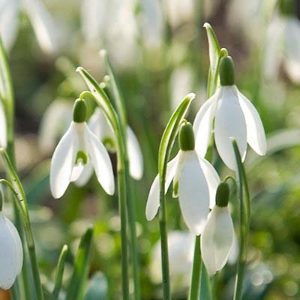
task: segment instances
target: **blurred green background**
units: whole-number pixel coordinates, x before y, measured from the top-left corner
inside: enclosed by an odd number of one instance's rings
[[[117,199],[106,196],[94,177],[85,188],[78,188],[72,184],[62,199],[55,200],[50,196],[49,181],[49,162],[55,145],[61,136],[69,119],[73,102],[86,87],[74,69],[81,64],[101,82],[105,74],[104,65],[98,53],[100,49],[106,48],[117,75],[126,104],[129,122],[138,137],[144,157],[144,177],[133,184],[136,209],[143,299],[161,299],[161,289],[150,271],[153,258],[152,250],[159,237],[158,219],[147,223],[144,212],[150,185],[157,172],[157,153],[161,135],[171,113],[184,95],[189,92],[195,92],[197,97],[189,117],[191,122],[197,110],[206,99],[206,87],[209,64],[207,40],[203,24],[208,21],[215,30],[222,47],[226,47],[234,59],[236,67],[236,82],[240,90],[254,102],[262,118],[269,141],[269,153],[264,157],[257,157],[249,148],[246,163],[253,204],[245,299],[300,299],[300,101],[300,26],[298,1],[247,0],[118,0],[64,0],[14,1],[0,0],[0,31],[11,23],[4,23],[5,6],[16,5],[18,13],[11,18],[18,20],[15,40],[7,44],[16,100],[16,148],[18,168],[28,196],[40,264],[43,271],[42,281],[51,286],[52,275],[62,244],[67,243],[77,248],[79,238],[90,223],[95,225],[96,231],[90,273],[91,278],[97,270],[103,273],[107,281],[108,299],[120,299],[120,278],[121,274],[119,222]],[[215,280],[214,289],[217,299],[230,299],[234,281],[235,265],[228,265]],[[181,219],[177,200],[171,200],[167,204],[169,230],[187,230]],[[175,299],[185,299],[186,289],[180,281],[173,285]],[[34,29],[43,27],[52,43],[42,43]],[[222,177],[229,173],[223,165],[217,164]],[[44,128],[45,114],[53,109],[52,116]],[[171,261],[170,265],[185,263],[180,261]],[[43,20],[36,21],[35,13]],[[283,2],[293,3],[285,6]]]

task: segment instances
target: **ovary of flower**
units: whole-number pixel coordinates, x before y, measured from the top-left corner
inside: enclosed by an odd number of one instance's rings
[[[110,195],[114,194],[115,189],[114,178],[111,162],[108,153],[104,146],[91,130],[90,130],[85,122],[80,123],[72,122],[68,130],[62,138],[55,150],[51,161],[50,180],[50,186],[53,197],[58,198],[62,197],[71,181],[77,180],[81,174],[88,167],[94,169],[98,180],[103,189]]]
[[[5,290],[10,289],[14,282],[17,276],[21,272],[23,261],[23,250],[21,241],[18,233],[15,227],[11,221],[4,216],[2,212],[0,212],[0,288]]]
[[[127,150],[129,162],[129,170],[130,174],[133,178],[137,180],[141,179],[143,172],[143,159],[141,150],[137,139],[134,133],[130,127],[127,127],[126,133],[127,133],[126,139],[127,143]],[[102,111],[98,108],[96,108],[88,123],[91,130],[101,141],[105,141],[109,144],[112,144],[110,148],[113,148],[115,143],[115,136],[113,130],[110,125],[108,121]],[[90,178],[92,174],[92,170],[91,166],[88,166],[75,183],[76,185],[81,186],[86,184]]]
[[[182,151],[181,149],[176,157],[167,164],[167,168],[165,186],[165,191],[166,193],[174,177],[178,184],[178,194],[180,206],[184,221],[192,233],[197,235],[201,234],[209,212],[209,207],[213,207],[215,203],[215,196],[216,190],[220,181],[219,177],[212,165],[206,160],[199,157],[195,151]],[[160,205],[159,196],[160,191],[159,184],[159,176],[157,175],[152,184],[149,194],[146,207],[146,216],[147,220],[152,220],[156,215]]]
[[[215,273],[223,268],[227,261],[231,251],[234,239],[234,229],[232,219],[228,207],[219,207],[217,204],[212,210],[208,217],[207,223],[202,234],[201,241],[201,252],[202,258],[206,268],[209,275],[214,275]]]
[[[195,148],[199,156],[202,157],[206,154],[212,132],[214,132],[214,136],[217,149],[220,156],[226,165],[232,170],[236,170],[236,163],[232,143],[232,139],[236,140],[242,159],[245,160],[247,145],[247,141],[257,154],[262,155],[266,154],[266,138],[262,122],[257,111],[253,105],[238,89],[235,85],[230,86],[223,86],[219,87],[213,96],[204,103],[197,114],[193,125],[195,134],[196,143]]]

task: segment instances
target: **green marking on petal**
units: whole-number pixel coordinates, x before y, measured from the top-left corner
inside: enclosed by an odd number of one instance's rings
[[[75,164],[79,164],[80,163],[84,165],[86,165],[88,162],[88,157],[86,153],[83,151],[81,150],[77,152]]]

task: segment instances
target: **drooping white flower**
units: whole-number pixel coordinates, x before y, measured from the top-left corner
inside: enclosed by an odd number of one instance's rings
[[[172,231],[168,233],[168,246],[170,275],[170,279],[172,283],[172,291],[174,292],[179,291],[189,286],[193,262],[194,242],[195,238],[194,235],[188,232],[180,231]],[[150,277],[154,283],[160,283],[162,279],[161,270],[161,250],[160,239],[154,246],[151,256],[150,271]]]
[[[127,149],[129,164],[129,172],[132,177],[137,180],[141,179],[143,174],[143,158],[141,150],[137,138],[131,128],[127,127],[126,133]],[[112,150],[114,149],[115,143],[115,136],[113,130],[110,125],[108,121],[102,111],[98,108],[96,108],[88,123],[89,127],[94,134]],[[82,174],[75,183],[79,186],[85,185],[91,177],[92,173],[92,168],[88,167]]]
[[[55,53],[58,49],[60,42],[58,33],[62,33],[56,27],[54,21],[40,0],[0,0],[0,34],[6,48],[11,49],[15,41],[19,24],[19,14],[22,9],[28,16],[31,22],[37,39],[42,50],[48,53]]]
[[[185,140],[185,142],[181,142],[181,149],[175,158],[168,163],[167,168],[165,186],[166,193],[173,179],[178,187],[178,193],[179,202],[183,218],[190,231],[197,235],[201,234],[209,212],[209,207],[214,207],[215,196],[216,190],[220,180],[218,175],[212,165],[206,160],[198,156],[194,149],[194,139],[191,125],[189,123],[182,125],[179,136],[181,141]],[[159,176],[157,175],[152,184],[149,194],[146,207],[146,216],[147,220],[152,220],[156,215],[160,205],[159,198]]]
[[[98,180],[101,185],[106,192],[111,195],[114,193],[115,188],[113,172],[111,162],[107,151],[102,143],[88,127],[85,121],[86,117],[86,107],[83,100],[76,100],[74,108],[73,121],[65,134],[60,141],[55,150],[51,161],[50,178],[50,186],[52,194],[54,198],[60,198],[66,190],[70,182],[76,181],[84,171],[88,168],[94,169]]]
[[[201,237],[201,252],[202,258],[209,275],[213,275],[224,267],[229,257],[232,247],[234,240],[234,229],[232,219],[229,211],[227,205],[228,205],[229,191],[228,185],[225,183],[221,183],[218,188],[216,198],[216,205],[209,214],[208,219]]]
[[[14,225],[9,219],[5,217],[0,210],[0,289],[6,290],[11,288],[18,275],[21,271],[23,263],[23,250],[22,245],[19,234]]]
[[[236,162],[232,144],[232,140],[235,139],[237,143],[243,161],[246,155],[247,142],[257,154],[262,155],[266,154],[266,138],[262,122],[258,113],[254,106],[238,89],[234,84],[233,62],[230,56],[221,58],[220,71],[220,77],[221,85],[217,90],[214,95],[203,104],[196,116],[193,127],[194,127],[196,143],[195,149],[200,157],[204,157],[207,150],[212,132],[214,132],[215,143],[219,154],[226,165],[232,170],[236,170]]]

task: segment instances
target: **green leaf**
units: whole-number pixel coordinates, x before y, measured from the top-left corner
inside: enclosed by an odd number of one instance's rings
[[[64,269],[65,263],[66,258],[69,251],[69,249],[67,245],[64,245],[61,251],[58,262],[56,270],[55,278],[55,282],[53,291],[53,295],[55,299],[57,299],[59,295],[62,284],[63,276]]]
[[[161,178],[165,178],[166,167],[172,147],[174,143],[177,134],[181,123],[185,116],[192,100],[195,98],[195,94],[191,93],[191,94],[186,95],[171,117],[166,127],[162,137],[159,149],[158,166],[158,170]]]
[[[105,277],[101,272],[96,272],[98,273],[95,273],[91,280],[85,297],[84,300],[106,300],[107,298],[108,287],[106,278]]]
[[[200,287],[199,300],[212,300],[212,292],[210,283],[209,276],[207,272],[204,264],[202,260],[201,266],[200,285]]]
[[[119,85],[116,76],[115,76],[108,56],[106,51],[101,49],[100,54],[103,56],[108,75],[109,75],[109,81],[111,88],[112,95],[115,101],[117,111],[118,111],[121,121],[122,125],[125,126],[127,125],[126,111],[124,101],[122,96],[120,92]]]
[[[81,239],[78,251],[77,252],[74,265],[74,269],[68,288],[67,293],[66,300],[79,300],[83,299],[84,291],[88,275],[90,257],[91,255],[91,250],[93,235],[93,228],[89,228],[86,232]]]

